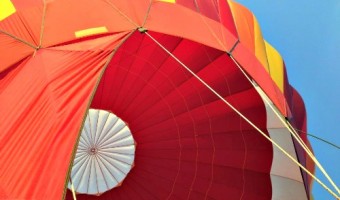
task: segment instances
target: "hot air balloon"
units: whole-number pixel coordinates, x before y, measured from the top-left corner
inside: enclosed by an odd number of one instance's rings
[[[223,0],[204,1],[172,0],[140,0],[136,1],[114,0],[55,0],[45,1],[1,0],[0,8],[0,199],[74,199],[143,199],[309,199],[311,178],[269,141],[264,136],[271,138],[308,169],[313,172],[313,165],[303,150],[291,136],[290,132],[280,118],[288,120],[296,128],[306,131],[306,115],[302,99],[289,83],[282,58],[276,50],[262,38],[258,23],[250,11],[236,2]],[[301,134],[303,141],[309,144],[305,134]]]

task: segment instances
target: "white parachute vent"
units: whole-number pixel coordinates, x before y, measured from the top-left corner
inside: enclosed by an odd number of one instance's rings
[[[102,110],[94,109],[90,109],[87,116],[80,138],[71,173],[71,178],[75,191],[79,193],[95,195],[99,195],[111,189],[120,185],[131,169],[134,163],[135,147],[135,143],[130,130],[124,121],[112,113]],[[68,188],[71,189],[71,184],[69,181]]]

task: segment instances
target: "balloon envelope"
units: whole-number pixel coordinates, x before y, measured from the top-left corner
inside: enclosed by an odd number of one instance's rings
[[[274,106],[298,128],[305,129],[305,112],[303,103],[288,82],[282,59],[263,39],[255,17],[244,7],[232,1],[205,1],[167,0],[151,1],[147,0],[131,1],[109,0],[105,1],[75,0],[34,1],[6,0],[0,2],[0,59],[0,197],[6,199],[72,199],[72,194],[67,188],[70,176],[76,189],[78,199],[226,199],[286,199],[292,197],[299,199],[309,199],[309,178],[285,157],[255,129],[221,100],[212,89],[238,110],[264,133],[284,146],[290,154],[310,169],[306,155],[296,146],[289,133],[271,112],[268,105]],[[119,148],[124,154],[108,155],[106,151],[103,155],[108,160],[100,160],[116,172],[96,170],[101,168],[91,157],[98,157],[101,150],[94,144],[99,141],[110,150]],[[122,126],[97,134],[97,130],[103,130],[114,122],[107,121],[111,116]],[[113,130],[124,129],[121,136]],[[123,151],[120,144],[130,146]],[[185,67],[191,70],[197,77],[193,76]],[[95,113],[86,119],[87,113]],[[81,165],[79,161],[84,158],[85,163]],[[116,164],[107,164],[109,159]],[[115,137],[124,138],[118,142]]]

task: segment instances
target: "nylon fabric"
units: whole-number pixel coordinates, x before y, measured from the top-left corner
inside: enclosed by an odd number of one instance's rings
[[[268,42],[265,42],[265,48],[268,60],[269,66],[270,75],[273,80],[280,89],[281,93],[284,93],[285,89],[284,84],[284,77],[286,77],[286,75],[284,72],[283,60],[281,56],[277,51],[276,49],[271,46]]]
[[[140,33],[135,33],[118,51],[106,70],[92,103],[91,108],[102,109],[111,111],[124,120],[129,126],[137,145],[135,156],[135,165],[124,181],[121,186],[105,193],[100,196],[77,195],[78,199],[122,199],[126,198],[147,199],[159,199],[184,197],[193,198],[220,198],[227,195],[237,199],[241,197],[256,199],[270,197],[271,186],[269,173],[272,157],[272,146],[248,124],[239,118],[237,114],[227,107],[201,83],[187,73],[181,66],[149,39]],[[241,110],[259,126],[265,131],[265,110],[264,105],[256,91],[249,83],[228,56],[222,52],[194,42],[148,31],[154,36],[182,61],[186,64],[236,107]],[[69,191],[66,199],[73,199]],[[239,80],[239,84],[232,84],[235,80]],[[251,162],[255,159],[260,161],[256,163]],[[256,184],[260,180],[262,184]],[[186,49],[191,49],[190,53]]]
[[[236,64],[241,65],[244,70],[265,93],[282,114],[292,120],[293,126],[305,131],[306,117],[303,102],[296,91],[289,85],[284,63],[275,49],[264,48],[264,42],[256,19],[251,12],[236,2],[223,0],[197,1],[178,0],[171,2],[143,0],[133,1],[115,0],[85,1],[71,0],[11,0],[17,12],[8,15],[0,23],[0,198],[15,199],[62,199],[72,155],[88,107],[111,111],[127,123],[136,141],[135,165],[120,186],[98,196],[77,195],[78,199],[226,199],[271,199],[272,187],[270,176],[273,153],[273,146],[250,125],[183,67],[187,66],[264,132],[268,136],[266,109],[261,97]],[[295,146],[300,162],[310,170],[314,167],[301,148]],[[306,191],[310,190],[310,178],[303,173]],[[151,35],[170,52],[171,56],[147,35]],[[84,30],[92,30],[79,38],[76,33]],[[134,30],[146,30],[147,34],[136,32],[129,36]],[[72,199],[71,191],[67,191],[66,199]],[[308,143],[306,136],[302,135],[303,140]],[[227,54],[234,47],[232,55]],[[275,66],[279,61],[283,65]]]
[[[45,0],[24,0],[26,1],[18,0],[11,0],[11,1],[14,5],[17,10],[23,10],[38,6],[43,6]],[[52,1],[50,0],[46,0],[46,2]]]
[[[87,107],[89,99],[96,82],[111,50],[90,52],[86,51],[63,51],[51,49],[44,49],[37,52],[36,56],[29,60],[18,72],[16,67],[11,78],[1,79],[1,85],[7,85],[1,92],[1,106],[0,127],[2,131],[0,139],[1,153],[0,179],[3,191],[8,198],[37,199],[61,199],[73,147],[77,138],[77,134],[69,134],[79,132],[81,122]]]

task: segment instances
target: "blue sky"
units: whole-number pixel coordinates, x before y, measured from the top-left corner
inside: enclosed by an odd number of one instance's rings
[[[308,121],[308,132],[323,138],[340,146],[340,33],[340,0],[334,0],[319,1],[313,0],[301,0],[297,1],[289,0],[280,0],[276,1],[264,0],[236,0],[249,8],[256,16],[261,26],[263,35],[267,41],[271,43],[281,54],[285,61],[288,73],[289,81],[299,92],[302,96],[306,105]],[[340,186],[340,150],[309,137],[312,144],[315,155],[338,186]],[[315,181],[313,189],[314,200],[322,200],[335,199]],[[318,169],[315,174],[325,183],[330,186]]]

